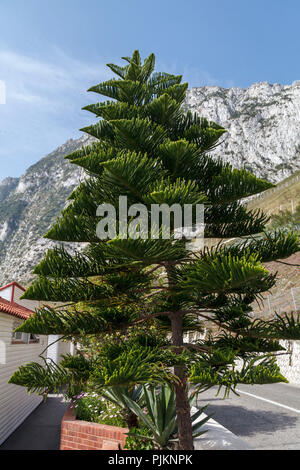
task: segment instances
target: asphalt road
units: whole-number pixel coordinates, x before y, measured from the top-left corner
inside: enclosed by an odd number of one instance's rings
[[[207,414],[215,412],[213,418],[218,422],[249,444],[255,449],[260,450],[300,450],[300,386],[288,384],[274,384],[270,385],[258,385],[250,386],[242,385],[238,387],[240,396],[238,397],[231,393],[230,398],[224,400],[222,393],[217,397],[215,387],[199,395],[198,406],[203,406],[209,403],[209,406],[205,412]]]

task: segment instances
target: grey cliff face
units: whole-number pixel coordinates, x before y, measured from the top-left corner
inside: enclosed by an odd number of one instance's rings
[[[290,86],[272,85],[265,83],[254,84],[247,89],[237,88],[226,89],[219,87],[203,87],[189,89],[184,107],[225,127],[228,132],[222,137],[223,143],[212,152],[216,156],[221,156],[238,168],[245,167],[252,170],[256,174],[276,183],[300,169],[300,82],[296,82]],[[7,178],[0,183],[0,285],[12,280],[27,284],[32,278],[32,269],[42,258],[46,250],[54,244],[50,241],[42,238],[61,212],[69,195],[84,177],[84,172],[64,159],[64,156],[90,143],[91,139],[86,134],[78,140],[70,140],[29,168],[21,178]]]
[[[34,267],[42,258],[47,249],[53,246],[53,242],[42,238],[54,222],[65,205],[67,198],[84,177],[84,173],[77,167],[64,160],[64,156],[89,143],[88,136],[75,140],[70,140],[53,152],[29,168],[21,178],[6,178],[0,185],[0,285],[13,280],[25,283],[32,279],[32,271]]]
[[[238,168],[244,167],[251,170],[258,176],[266,178],[273,182],[277,182],[292,174],[300,168],[300,80],[289,86],[282,86],[278,84],[271,85],[267,82],[255,84],[246,89],[238,88],[205,87],[193,88],[188,91],[185,107],[208,119],[216,122],[224,127],[228,132],[224,135],[222,144],[214,150],[213,155],[221,156]]]

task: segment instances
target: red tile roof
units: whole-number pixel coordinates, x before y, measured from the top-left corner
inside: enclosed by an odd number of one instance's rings
[[[34,312],[14,302],[10,302],[7,300],[0,297],[0,312],[8,314],[25,320],[32,315],[33,315]]]

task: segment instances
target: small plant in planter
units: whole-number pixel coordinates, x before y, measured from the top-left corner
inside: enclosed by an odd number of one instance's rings
[[[153,435],[151,429],[139,424],[138,416],[125,404],[125,397],[131,397],[131,403],[135,399],[142,405],[142,401],[141,396],[143,391],[141,387],[137,387],[130,393],[126,390],[107,390],[104,396],[99,395],[95,393],[82,393],[74,397],[70,406],[76,410],[76,418],[79,420],[114,426],[125,427],[129,427],[130,433],[127,438],[125,448],[128,450],[153,450],[155,447],[152,439]],[[141,433],[145,438],[140,437]],[[127,425],[129,420],[130,426]]]
[[[124,427],[128,427],[130,429],[138,426],[138,417],[127,405],[125,399],[127,398],[133,401],[142,404],[143,402],[142,391],[142,386],[137,386],[130,389],[123,387],[110,387],[108,388],[100,394],[94,392],[88,393],[82,393],[74,397],[73,398],[71,406],[75,408],[76,410],[77,419]]]
[[[139,433],[139,429],[134,429],[134,437],[146,441],[152,441],[157,449],[164,450],[169,449],[173,450],[178,448],[178,428],[176,412],[176,398],[174,390],[169,385],[163,385],[159,387],[147,386],[143,388],[143,395],[145,402],[145,406],[144,410],[135,402],[128,397],[124,397],[124,399],[130,409],[137,415],[147,431],[147,434]],[[192,415],[191,419],[192,423],[192,429],[193,439],[207,432],[202,430],[202,426],[210,419],[212,415],[206,416],[200,422],[198,419],[207,407],[205,406]],[[129,436],[131,437],[132,433],[130,431]]]
[[[77,419],[96,423],[123,427],[127,426],[127,422],[128,416],[132,415],[136,416],[134,421],[131,417],[131,422],[125,448],[129,450],[142,450],[163,449],[176,450],[178,446],[178,430],[176,412],[176,404],[175,391],[169,386],[165,385],[158,387],[149,386],[141,387],[137,387],[131,391],[124,388],[108,390],[103,396],[95,394],[82,393],[75,398],[71,406],[75,407]],[[205,406],[192,415],[192,419],[193,439],[207,432],[202,430],[202,426],[209,420],[212,415],[204,417],[201,421],[197,420],[206,408]],[[131,425],[135,421],[135,426]]]
[[[126,427],[126,423],[122,416],[121,409],[116,405],[95,394],[96,393],[90,394],[86,393],[80,395],[75,398],[71,405],[76,411],[76,418],[80,420],[92,422],[114,426]]]

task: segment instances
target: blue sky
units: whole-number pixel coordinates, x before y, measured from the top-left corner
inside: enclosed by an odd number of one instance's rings
[[[111,73],[104,65],[109,62],[121,63],[120,57],[130,55],[134,49],[139,49],[144,57],[153,51],[156,55],[158,70],[181,74],[190,86],[214,85],[247,87],[256,82],[265,81],[272,83],[289,84],[300,78],[300,62],[299,58],[300,40],[299,28],[300,18],[300,0],[154,0],[150,2],[143,0],[43,0],[0,0],[0,79],[6,83],[6,105],[0,104],[0,181],[7,176],[19,176],[32,164],[70,138],[76,138],[81,135],[78,129],[92,122],[93,116],[80,108],[97,100],[97,95],[86,93],[87,88],[111,77]]]

